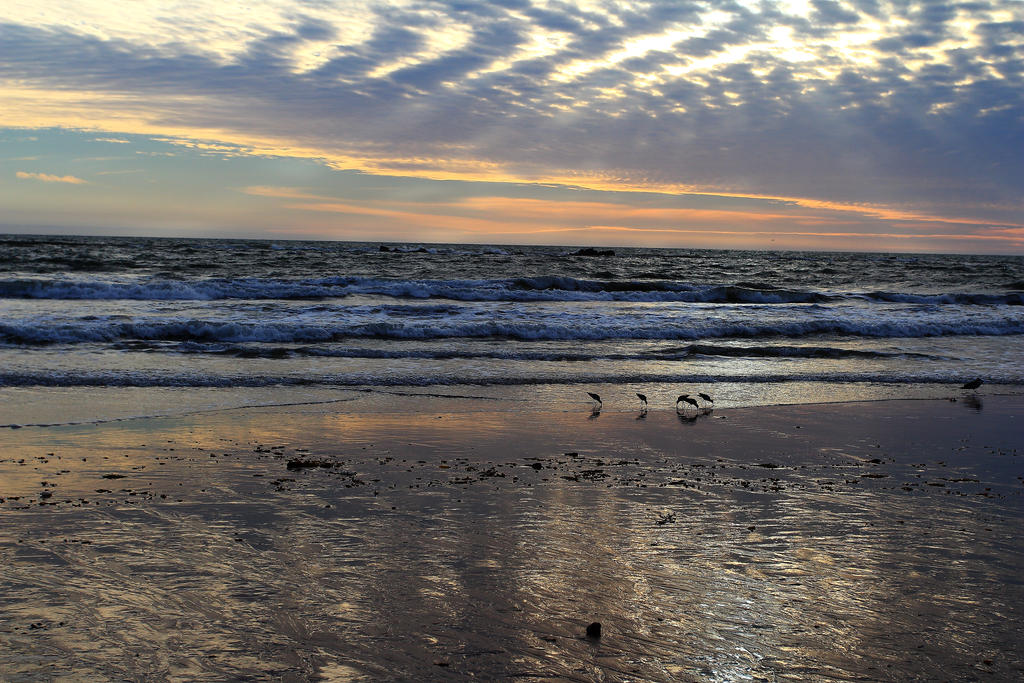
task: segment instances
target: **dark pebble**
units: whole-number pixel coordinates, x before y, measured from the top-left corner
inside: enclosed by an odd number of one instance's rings
[[[587,637],[596,638],[601,638],[601,622],[593,622],[586,627],[586,633]]]

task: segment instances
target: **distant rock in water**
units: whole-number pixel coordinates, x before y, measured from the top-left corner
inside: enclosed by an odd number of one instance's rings
[[[403,249],[396,247],[389,247],[385,245],[379,245],[378,251],[382,253],[430,253],[429,250],[422,246],[416,249]]]
[[[588,247],[586,248],[582,248],[568,255],[573,256],[602,257],[607,256],[615,256],[614,250],[601,250]]]

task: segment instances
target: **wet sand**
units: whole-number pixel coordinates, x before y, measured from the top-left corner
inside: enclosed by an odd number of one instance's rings
[[[339,406],[264,408],[61,427],[8,429],[0,439],[0,680],[220,681],[225,680],[608,680],[612,681],[857,680],[1006,680],[1024,677],[1024,461],[1024,398],[987,397],[982,401],[900,401],[722,410],[700,416],[671,413],[495,413],[459,410],[443,400],[407,399],[409,412],[335,412]],[[588,639],[584,629],[601,621],[602,637]]]

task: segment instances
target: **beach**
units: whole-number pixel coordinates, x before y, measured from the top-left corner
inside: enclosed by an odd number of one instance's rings
[[[0,448],[0,683],[329,683],[468,681],[680,683],[1024,682],[1024,24],[1024,1],[550,2],[107,2],[4,2],[0,38]]]
[[[585,251],[569,247],[0,235],[0,552],[0,680],[173,681],[579,680],[583,681],[971,680],[1020,678],[1024,611],[1021,476],[1024,335],[1022,257],[630,248]],[[700,391],[715,401],[676,402]]]
[[[93,423],[7,428],[0,437],[0,678],[6,681],[64,680],[207,681],[513,680],[706,681],[761,680],[1010,680],[1023,674],[1024,590],[1022,397],[951,392],[949,398],[672,411],[661,403],[646,413],[619,405],[597,412],[578,400],[555,410],[506,409],[479,399],[392,393],[373,411],[360,401],[238,408]],[[592,622],[603,625],[600,638],[585,635]]]

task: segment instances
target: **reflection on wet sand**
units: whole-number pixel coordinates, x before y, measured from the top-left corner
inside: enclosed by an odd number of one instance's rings
[[[983,408],[983,401],[981,397],[975,394],[971,394],[964,396],[961,400],[963,405],[968,408],[976,412],[980,412]]]
[[[691,421],[657,410],[639,422],[632,413],[606,413],[598,423],[584,415],[524,416],[437,413],[380,415],[253,412],[221,418],[28,432],[0,454],[0,556],[6,569],[0,580],[0,670],[11,680],[54,678],[154,680],[311,680],[554,678],[572,680],[931,679],[1009,678],[1020,672],[1024,595],[1018,576],[1024,557],[1018,535],[1022,509],[1016,443],[1011,403],[973,413],[946,402],[924,406],[852,406],[735,411]],[[591,621],[603,622],[601,639],[584,637]]]

